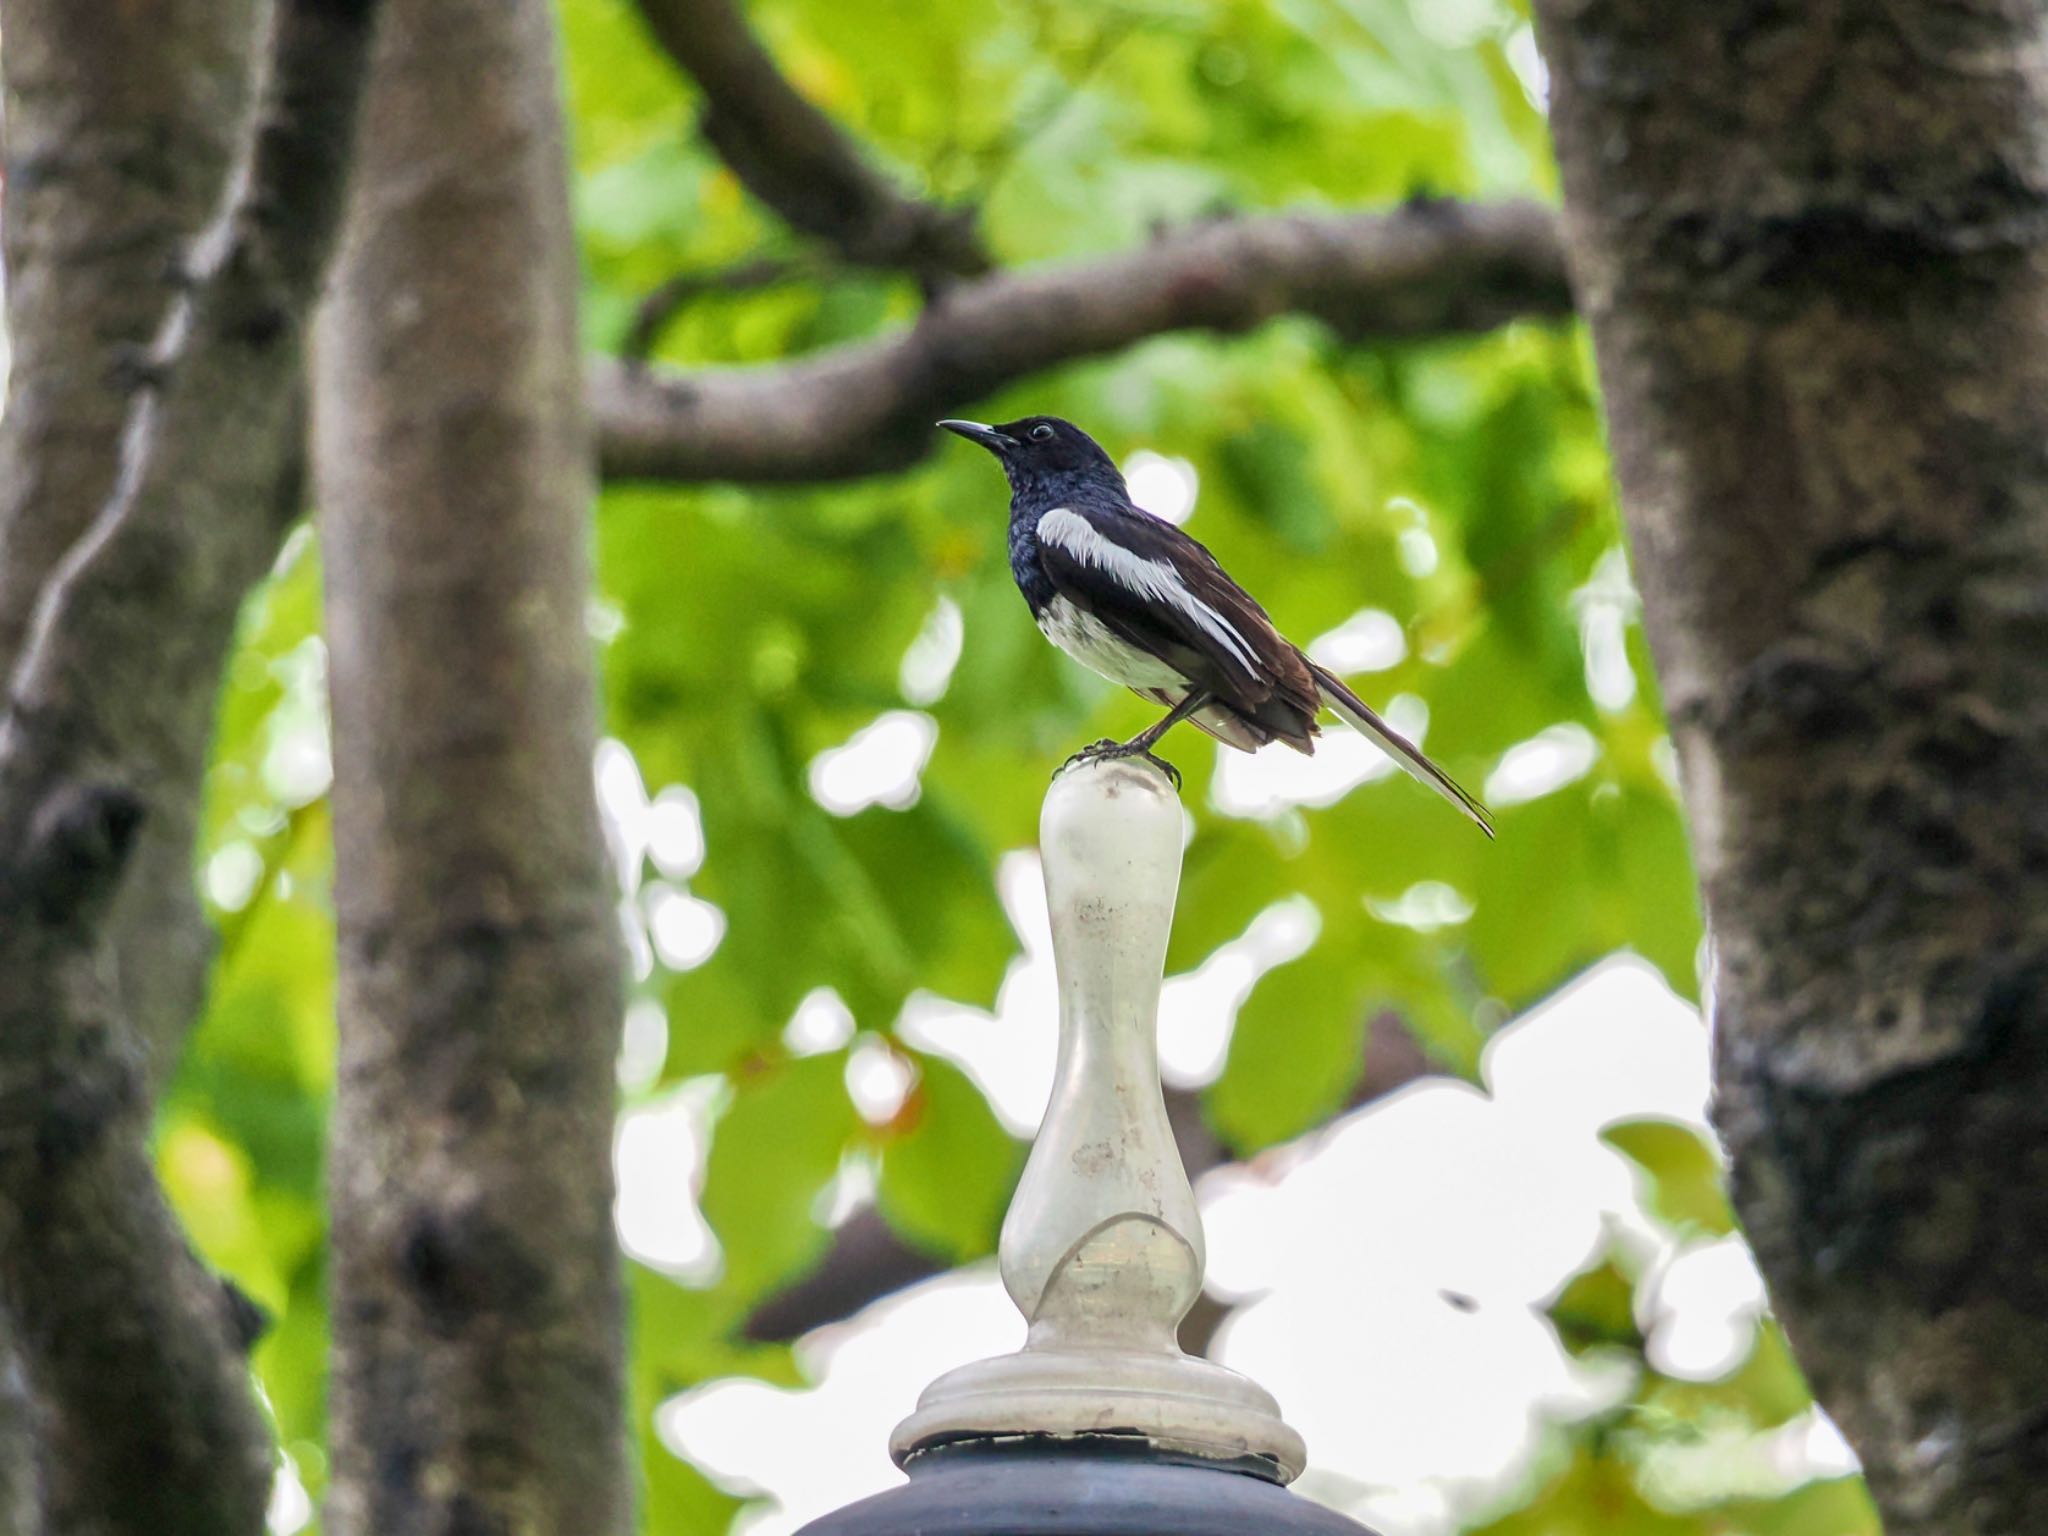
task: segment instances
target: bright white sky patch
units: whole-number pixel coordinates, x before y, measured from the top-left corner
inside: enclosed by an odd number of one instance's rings
[[[998,892],[1025,954],[1012,961],[1000,989],[994,1014],[925,993],[912,995],[897,1022],[896,1032],[908,1045],[948,1058],[963,1069],[982,1091],[1001,1122],[1016,1135],[1035,1132],[1050,1093],[1057,1045],[1057,994],[1051,959],[1050,929],[1039,858],[1035,852],[1014,851],[1003,856],[997,868]]]
[[[262,857],[249,842],[239,839],[223,846],[207,862],[204,873],[204,883],[208,897],[217,908],[231,912],[243,910],[254,896],[263,877],[265,868]]]
[[[1360,785],[1396,772],[1395,764],[1371,741],[1331,719],[1317,740],[1314,756],[1305,756],[1277,744],[1252,755],[1218,745],[1218,770],[1212,782],[1212,804],[1225,815],[1264,820],[1298,807],[1320,807],[1333,804]],[[1427,705],[1414,696],[1403,694],[1393,699],[1384,713],[1395,729],[1420,746],[1427,730]]]
[[[644,829],[648,854],[661,873],[672,879],[687,879],[701,868],[706,852],[700,804],[693,791],[682,785],[671,785],[663,788],[647,808]]]
[[[1202,1181],[1212,1290],[1243,1300],[1219,1341],[1219,1356],[1275,1392],[1313,1457],[1300,1489],[1370,1521],[1387,1536],[1447,1536],[1517,1484],[1531,1463],[1545,1418],[1595,1412],[1628,1390],[1627,1374],[1570,1360],[1540,1312],[1571,1273],[1617,1240],[1663,1276],[1653,1327],[1699,1351],[1752,1315],[1753,1271],[1715,1244],[1685,1248],[1642,1209],[1638,1170],[1597,1136],[1614,1119],[1655,1116],[1702,1128],[1708,1088],[1706,1038],[1697,1016],[1643,960],[1621,954],[1595,968],[1497,1035],[1483,1058],[1484,1090],[1448,1079],[1428,1079],[1291,1146]],[[779,1503],[748,1530],[781,1536],[820,1514],[898,1481],[885,1455],[886,1434],[932,1377],[956,1365],[1016,1348],[1024,1330],[987,1265],[907,1291],[807,1340],[801,1352],[819,1386],[797,1393],[743,1381],[710,1383],[663,1409],[664,1437],[728,1488],[772,1492]],[[953,1010],[953,1025],[987,1039],[1043,1032],[1044,1070],[1027,1110],[1035,1121],[1050,1074],[1054,997],[1032,911],[1037,859],[1014,854],[1003,863],[1003,890],[1030,956],[1013,971],[1000,1018]],[[1783,1435],[1790,1479],[1831,1474],[1822,1431],[1806,1425]],[[1046,983],[1025,1009],[1020,974]],[[968,1070],[1002,1076],[992,1053]],[[1257,923],[1238,945],[1271,943]],[[1445,1292],[1472,1299],[1475,1311],[1449,1304]]]
[[[626,950],[630,973],[636,982],[645,982],[653,974],[654,952],[648,935],[646,921],[635,896],[621,896],[616,909],[623,943]]]
[[[1256,917],[1242,936],[1219,947],[1194,971],[1167,979],[1162,992],[1158,1036],[1162,1078],[1170,1087],[1198,1088],[1213,1082],[1223,1070],[1238,1010],[1265,972],[1302,954],[1313,944],[1321,926],[1320,914],[1307,898],[1298,897],[1272,905]]]
[[[602,828],[623,896],[639,893],[650,857],[658,871],[672,881],[685,881],[702,867],[706,852],[700,802],[689,786],[669,784],[650,800],[637,760],[627,745],[613,738],[603,738],[595,749],[593,771]],[[629,931],[629,945],[636,941]]]
[[[1756,1323],[1767,1307],[1763,1283],[1747,1245],[1733,1236],[1689,1245],[1672,1256],[1647,1287],[1652,1314],[1647,1324],[1646,1355],[1658,1370],[1676,1379],[1703,1382],[1721,1379],[1746,1358],[1753,1343]]]
[[[875,1167],[871,1159],[863,1156],[851,1156],[843,1160],[838,1171],[814,1204],[812,1214],[819,1224],[830,1229],[836,1229],[858,1211],[874,1204],[877,1184]]]
[[[686,971],[704,963],[715,953],[727,929],[724,912],[712,903],[659,881],[647,887],[643,899],[648,934],[661,961],[672,970]]]
[[[930,706],[943,698],[962,651],[964,634],[963,614],[953,598],[942,595],[902,658],[899,670],[899,690],[907,702],[921,707]]]
[[[703,1078],[688,1082],[656,1101],[627,1111],[620,1119],[615,1141],[614,1160],[618,1189],[614,1221],[626,1252],[691,1284],[709,1283],[721,1263],[717,1240],[702,1217],[697,1203],[708,1145],[712,1105],[723,1088],[720,1078]]]
[[[734,1493],[772,1491],[778,1505],[748,1523],[748,1536],[784,1536],[823,1514],[900,1480],[885,1449],[889,1429],[915,1407],[917,1396],[933,1377],[961,1364],[1016,1349],[1023,1341],[1024,1327],[991,1265],[985,1263],[920,1284],[870,1307],[847,1324],[818,1330],[799,1345],[799,1358],[817,1388],[798,1392],[740,1378],[713,1382],[669,1400],[656,1420],[664,1443],[688,1456],[716,1482]]]
[[[1371,914],[1382,921],[1424,932],[1461,924],[1469,919],[1474,909],[1470,900],[1452,886],[1440,881],[1424,881],[1412,885],[1392,902],[1367,902]]]
[[[668,1050],[668,1024],[666,1012],[660,1002],[650,998],[638,998],[625,1011],[616,1071],[621,1090],[630,1094],[645,1091],[657,1081]]]
[[[820,987],[812,990],[802,999],[782,1034],[783,1045],[795,1056],[808,1056],[842,1049],[855,1035],[856,1021],[839,993],[831,987]]]
[[[1513,28],[1504,47],[1505,58],[1523,88],[1526,98],[1539,114],[1547,114],[1549,83],[1547,68],[1539,50],[1532,25],[1523,23]]]
[[[1834,1477],[1848,1475],[1860,1470],[1860,1463],[1836,1424],[1822,1409],[1817,1406],[1782,1427],[1785,1432],[1780,1451],[1781,1469],[1786,1472],[1788,1481],[1795,1483],[1807,1477]]]
[[[1579,616],[1586,685],[1590,697],[1603,710],[1612,712],[1624,709],[1636,698],[1637,679],[1627,652],[1627,632],[1640,610],[1640,600],[1632,584],[1625,550],[1618,546],[1604,554],[1586,583],[1575,592],[1574,601]]]
[[[1174,525],[1185,523],[1194,509],[1199,489],[1199,474],[1192,462],[1184,458],[1163,456],[1148,450],[1138,450],[1130,455],[1123,467],[1130,498],[1137,506]]]
[[[1366,607],[1340,625],[1311,641],[1306,650],[1312,660],[1342,676],[1384,670],[1397,665],[1407,654],[1406,634],[1398,620],[1383,610]]]
[[[636,758],[624,743],[609,737],[600,740],[595,749],[593,767],[597,799],[606,843],[612,856],[622,892],[637,891],[646,850],[646,823],[648,799]]]
[[[977,1084],[1006,1128],[1021,1136],[1035,1133],[1050,1094],[1057,1048],[1057,987],[1040,862],[1035,852],[1006,854],[997,871],[999,892],[1026,953],[1010,965],[992,1014],[925,993],[911,997],[897,1023],[896,1032],[909,1046],[952,1060]],[[1162,1078],[1175,1087],[1200,1087],[1220,1074],[1238,1009],[1264,972],[1301,954],[1313,943],[1321,922],[1312,903],[1298,898],[1274,904],[1256,917],[1241,936],[1219,947],[1197,970],[1167,979],[1162,990],[1159,1031]]]
[[[310,1524],[314,1511],[313,1503],[290,1452],[281,1452],[279,1465],[274,1477],[266,1514],[266,1528],[274,1536],[292,1536]]]
[[[845,1070],[847,1090],[857,1110],[871,1124],[886,1124],[900,1111],[913,1083],[913,1071],[908,1062],[878,1037],[871,1035],[860,1040],[849,1054]]]
[[[1598,741],[1584,726],[1569,722],[1553,725],[1508,749],[1485,782],[1482,798],[1496,808],[1535,800],[1565,787],[1589,772],[1601,753]]]
[[[876,804],[898,811],[916,804],[921,792],[920,775],[935,746],[938,734],[937,721],[920,711],[891,710],[857,732],[846,743],[818,754],[809,765],[808,780],[813,799],[835,815],[851,815]]]
[[[260,771],[266,788],[275,801],[293,807],[305,805],[325,794],[332,781],[327,694],[327,652],[321,637],[310,636],[272,663],[272,671],[284,690],[267,726],[269,740]]]

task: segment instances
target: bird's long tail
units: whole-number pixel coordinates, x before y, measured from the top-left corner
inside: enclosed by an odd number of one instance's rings
[[[1488,810],[1357,696],[1330,671],[1310,663],[1322,702],[1354,729],[1385,751],[1403,770],[1456,806],[1491,839],[1495,834]]]

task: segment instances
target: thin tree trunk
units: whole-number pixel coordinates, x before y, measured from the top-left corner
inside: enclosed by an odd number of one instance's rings
[[[1718,1122],[1733,1157],[1736,1200],[1790,1336],[1818,1394],[1860,1453],[1892,1536],[2018,1536],[2048,1529],[2048,652],[2048,37],[2036,6],[1911,1],[1673,6],[1661,0],[1539,0],[1575,277],[1595,341],[1649,628],[1672,719],[1713,933]]]
[[[393,0],[381,39],[350,232],[317,349],[316,444],[331,644],[342,1064],[333,1132],[333,1480],[328,1529],[339,1536],[496,1531],[611,1536],[629,1523],[619,1285],[610,1162],[622,962],[593,794],[593,675],[585,617],[591,461],[574,318],[575,284],[549,7],[541,0]]]

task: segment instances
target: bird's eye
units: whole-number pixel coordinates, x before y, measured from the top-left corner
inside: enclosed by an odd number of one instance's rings
[[[1047,441],[1052,439],[1055,435],[1053,427],[1048,424],[1042,423],[1032,428],[1029,434],[1032,439],[1039,441]]]

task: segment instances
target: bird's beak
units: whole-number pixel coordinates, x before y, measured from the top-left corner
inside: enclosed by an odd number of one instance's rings
[[[936,422],[937,426],[970,440],[999,455],[1020,445],[1016,439],[987,425],[963,419],[946,419]]]

